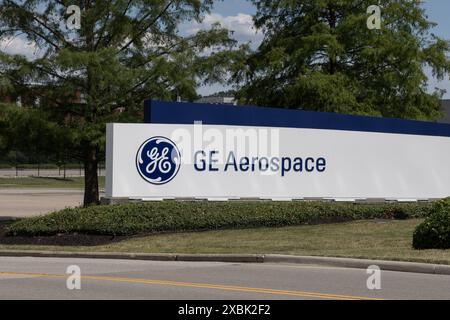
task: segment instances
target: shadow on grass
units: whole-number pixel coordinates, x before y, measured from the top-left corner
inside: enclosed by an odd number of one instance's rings
[[[129,237],[123,237],[98,235],[76,234],[61,234],[53,236],[26,237],[14,236],[7,236],[7,227],[18,220],[5,220],[0,222],[0,245],[27,245],[58,246],[62,247],[73,246],[89,247],[105,245],[116,243],[131,238]]]
[[[57,181],[58,182],[75,182],[75,180],[73,179],[68,178],[54,177],[44,177],[32,176],[31,178],[39,180]]]
[[[222,231],[253,230],[266,228],[265,226],[249,227],[237,227],[209,228],[203,229],[167,231],[144,232],[131,235],[121,236],[92,234],[86,233],[69,233],[41,236],[14,236],[8,235],[7,225],[18,221],[10,221],[5,224],[0,224],[0,245],[35,245],[69,247],[76,246],[89,247],[113,244],[121,242],[126,240],[154,236],[160,235],[177,234],[204,233],[214,231]],[[338,224],[355,221],[351,219],[340,217],[331,217],[327,219],[319,219],[311,220],[307,225],[323,225]],[[273,228],[282,228],[288,226],[279,226]],[[301,226],[307,226],[305,225],[298,225]]]

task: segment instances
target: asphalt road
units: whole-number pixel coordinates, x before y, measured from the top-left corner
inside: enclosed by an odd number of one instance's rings
[[[48,213],[70,207],[80,206],[83,201],[83,190],[47,189],[0,189],[0,219],[29,217]]]
[[[377,299],[450,299],[450,276],[444,276],[391,272],[382,272],[381,282],[382,290],[370,291],[366,286],[368,276],[364,270],[292,265],[168,262],[74,259],[34,258],[9,258],[1,257],[0,262],[0,299],[141,299],[164,300],[184,299],[201,300],[243,300],[254,299],[261,300],[300,299],[329,300],[378,298]],[[66,286],[67,277],[66,270],[69,265],[78,265],[81,269],[81,290],[68,290]]]

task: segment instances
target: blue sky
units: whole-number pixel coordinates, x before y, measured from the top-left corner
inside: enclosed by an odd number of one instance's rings
[[[242,31],[248,27],[248,21],[241,18],[251,15],[256,11],[250,0],[225,0],[216,3],[212,11],[214,20],[224,21],[224,25],[231,29],[237,29],[236,36],[239,40],[246,41],[251,40],[255,47],[261,39],[261,35],[253,37],[249,36],[249,32]],[[446,0],[425,0],[424,7],[430,20],[439,24],[433,29],[433,33],[445,39],[450,39],[450,1]],[[436,87],[447,90],[446,98],[450,98],[450,80],[439,82],[434,79],[430,79],[430,88],[432,89]],[[200,93],[205,95],[225,89],[221,86],[210,86],[212,87],[201,88]],[[242,19],[232,19],[238,16]]]
[[[226,16],[235,15],[239,13],[253,14],[255,11],[255,9],[251,1],[243,0],[225,0],[221,1],[217,1],[215,5],[214,11]]]
[[[431,20],[440,24],[435,30],[437,35],[450,37],[450,1],[446,0],[424,0],[424,6]],[[217,1],[214,7],[213,12],[219,13],[223,16],[232,16],[241,13],[252,14],[256,11],[250,0],[224,0],[222,1]]]
[[[424,6],[431,21],[438,23],[438,26],[434,30],[435,33],[443,38],[450,39],[450,1],[446,0],[429,0],[424,2]]]

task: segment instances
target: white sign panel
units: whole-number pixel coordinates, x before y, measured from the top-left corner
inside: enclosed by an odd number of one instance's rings
[[[450,197],[450,137],[445,137],[314,129],[304,129],[191,125],[143,124],[109,124],[107,131],[107,198],[156,199],[187,198],[212,199],[237,199],[241,198],[284,199],[326,198],[331,199],[373,199],[414,200]]]

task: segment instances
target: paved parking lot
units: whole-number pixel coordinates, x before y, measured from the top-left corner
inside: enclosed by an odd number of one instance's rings
[[[81,205],[83,201],[83,191],[81,190],[41,189],[0,189],[0,219],[28,217],[40,215],[69,207],[73,207]]]

